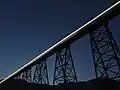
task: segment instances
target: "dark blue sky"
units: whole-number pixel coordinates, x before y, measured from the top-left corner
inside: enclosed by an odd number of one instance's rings
[[[5,77],[16,70],[29,61],[34,57],[41,53],[56,42],[71,32],[77,27],[82,25],[93,17],[94,17],[110,6],[116,0],[4,0],[0,1],[0,77]],[[72,51],[76,70],[77,74],[79,80],[86,80],[90,79],[94,77],[94,70],[92,60],[92,56],[90,44],[88,35],[87,35],[73,44]],[[118,44],[119,47],[120,45],[120,35],[119,37],[120,31],[120,25],[117,24],[120,22],[120,17],[116,17],[113,21],[110,22],[110,27],[112,30],[114,36]],[[53,63],[55,60],[54,56],[49,58],[48,67],[50,79],[51,82],[54,69],[54,63]]]

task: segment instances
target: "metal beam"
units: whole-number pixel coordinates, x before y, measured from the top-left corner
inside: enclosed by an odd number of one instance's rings
[[[67,45],[72,43],[78,39],[79,39],[89,33],[103,25],[103,23],[112,19],[120,14],[120,1],[117,2],[113,5],[107,9],[91,20],[83,25],[83,26],[80,27],[70,34],[58,42],[42,53],[28,63],[26,64],[22,67],[10,75],[0,82],[0,84],[11,78],[12,78],[23,71],[24,71],[24,69],[31,67],[37,63],[39,59],[46,58],[54,54],[56,51],[57,50],[66,46]]]

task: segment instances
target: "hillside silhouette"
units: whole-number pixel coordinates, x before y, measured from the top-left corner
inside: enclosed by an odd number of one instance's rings
[[[70,83],[65,84],[61,84],[54,86],[45,84],[39,85],[41,84],[30,83],[32,84],[25,82],[27,81],[19,80],[10,80],[5,83],[0,85],[0,90],[120,90],[120,83],[116,81],[108,79],[102,79],[96,80],[98,79],[92,79],[94,80],[90,80],[86,82]]]

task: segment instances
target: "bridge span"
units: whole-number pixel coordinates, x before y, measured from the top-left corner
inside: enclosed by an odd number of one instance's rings
[[[83,25],[67,36],[52,46],[36,57],[32,60],[16,71],[10,75],[0,82],[0,84],[1,84],[7,81],[8,80],[18,76],[20,74],[26,70],[34,66],[35,65],[37,65],[39,61],[43,61],[47,58],[51,56],[57,52],[63,50],[61,49],[65,49],[65,52],[69,51],[70,44],[71,44],[77,40],[81,38],[87,34],[91,33],[91,35],[90,35],[92,40],[91,41],[92,46],[94,46],[92,41],[93,39],[96,40],[93,36],[95,32],[93,31],[95,31],[102,26],[107,30],[109,29],[108,26],[109,21],[111,20],[120,14],[120,1],[117,2],[113,5],[111,6],[107,9],[92,19]],[[110,44],[114,45],[111,47],[115,46],[116,47],[113,49],[117,48],[116,44],[113,38],[113,37],[109,40],[111,40],[111,42]],[[95,47],[93,47],[92,48],[93,53],[93,57],[95,60],[95,56],[94,56],[96,52],[95,49],[96,51]],[[118,66],[120,70],[120,59],[118,61],[117,59]],[[98,77],[99,79],[97,72],[97,67],[95,69],[97,79]],[[109,77],[106,70],[105,69],[105,73],[106,77]],[[74,66],[72,64],[73,71],[75,74]],[[74,78],[77,82],[76,75],[74,74],[75,78],[74,76]],[[70,56],[68,57],[66,57],[72,59],[72,57]],[[54,78],[57,77],[54,74]],[[119,75],[116,76],[120,77],[120,73]],[[56,65],[56,69],[58,68]],[[112,77],[113,79],[116,77]],[[95,61],[94,64],[96,65]],[[105,68],[104,64],[103,67]],[[103,75],[103,73],[100,74]],[[64,48],[67,47],[69,48]],[[100,61],[99,64],[101,63]],[[114,49],[113,51],[115,51]],[[59,52],[58,55],[59,56]],[[59,57],[58,58],[59,61]],[[106,62],[105,60],[104,62]],[[56,80],[58,78],[55,79]],[[117,51],[116,52],[117,54]],[[64,81],[65,83],[65,80]]]

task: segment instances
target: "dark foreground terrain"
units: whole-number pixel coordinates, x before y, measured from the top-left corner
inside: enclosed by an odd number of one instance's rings
[[[48,85],[42,85],[34,84],[30,84],[24,81],[20,80],[12,80],[5,83],[1,85],[0,86],[0,90],[120,90],[120,83],[117,82],[117,81],[106,79],[99,80],[93,79],[95,80],[90,80],[86,82],[71,83],[65,84],[60,84],[53,87],[54,86]]]

